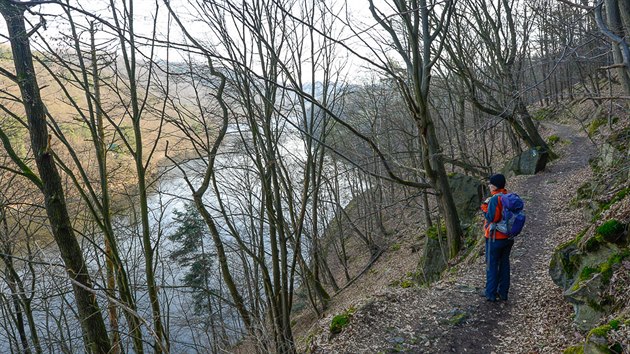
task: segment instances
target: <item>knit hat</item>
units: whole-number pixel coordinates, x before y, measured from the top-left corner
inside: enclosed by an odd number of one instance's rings
[[[489,179],[489,183],[493,185],[499,189],[501,189],[505,187],[506,181],[505,176],[501,174],[494,174],[496,175],[492,175]]]

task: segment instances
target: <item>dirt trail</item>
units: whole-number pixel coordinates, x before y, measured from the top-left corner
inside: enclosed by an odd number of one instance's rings
[[[588,160],[595,153],[595,148],[587,138],[568,127],[560,125],[548,125],[563,140],[570,143],[563,148],[563,156],[549,165],[544,172],[518,181],[507,189],[516,190],[525,201],[528,219],[525,232],[515,243],[511,258],[512,271],[510,297],[509,302],[491,303],[480,297],[471,308],[469,319],[449,330],[447,334],[440,339],[441,344],[435,347],[435,352],[477,353],[532,352],[544,351],[545,343],[540,343],[540,347],[520,348],[518,343],[528,339],[518,337],[529,336],[548,329],[535,327],[537,323],[542,326],[549,320],[561,321],[564,326],[571,326],[561,319],[546,319],[545,316],[553,316],[554,309],[559,309],[566,313],[567,306],[558,295],[560,290],[551,283],[547,272],[549,261],[556,243],[549,236],[557,233],[565,219],[557,215],[575,194],[564,187],[567,185],[577,187],[574,182],[588,165]]]
[[[391,287],[373,291],[367,299],[351,304],[359,310],[353,316],[350,326],[334,337],[329,336],[328,329],[333,313],[319,321],[319,333],[310,346],[311,353],[558,353],[569,344],[580,340],[580,335],[572,329],[572,307],[563,298],[561,289],[552,282],[548,274],[548,266],[554,248],[578,233],[584,222],[580,211],[569,205],[579,186],[591,175],[588,160],[595,152],[595,147],[582,133],[564,125],[544,124],[548,133],[559,135],[562,141],[556,149],[562,157],[548,165],[545,171],[534,176],[516,176],[508,179],[507,188],[525,199],[528,219],[523,235],[517,239],[511,256],[512,276],[509,302],[490,303],[477,294],[485,285],[485,266],[483,256],[470,263],[457,265],[453,272],[432,286],[406,289]]]

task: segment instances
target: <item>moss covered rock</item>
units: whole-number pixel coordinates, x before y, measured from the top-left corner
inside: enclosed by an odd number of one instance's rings
[[[504,174],[511,175],[533,175],[545,169],[545,167],[549,159],[549,154],[545,151],[534,148],[525,151],[508,162],[502,170]]]
[[[481,183],[476,178],[457,173],[449,175],[449,184],[452,191],[455,204],[463,229],[468,233],[474,233],[478,238],[479,234],[477,226],[479,223],[476,217],[479,213],[479,208],[481,201]],[[447,268],[447,259],[448,251],[446,248],[446,236],[447,232],[445,224],[441,223],[439,226],[435,225],[427,229],[426,234],[424,248],[423,247],[424,254],[418,266],[418,274],[417,279],[419,283],[428,284],[440,279],[442,272]],[[472,239],[467,239],[467,245],[474,242],[474,234]]]
[[[442,272],[446,269],[447,263],[445,257],[448,251],[441,248],[446,245],[444,240],[440,240],[436,237],[426,237],[425,240],[424,254],[420,261],[419,267],[418,278],[420,283],[428,284],[440,279]]]
[[[335,316],[333,318],[330,325],[330,331],[331,335],[337,334],[341,332],[350,322],[352,316],[356,310],[352,307],[342,313]]]
[[[612,354],[611,350],[609,349],[607,335],[612,328],[610,325],[604,325],[595,328],[591,330],[587,336],[586,341],[584,345],[584,354]]]
[[[607,221],[602,224],[596,229],[596,233],[602,237],[606,242],[616,243],[622,239],[627,229],[627,225],[626,225],[615,219],[612,219]]]
[[[616,354],[625,353],[623,344],[615,341],[615,336],[611,336],[611,332],[619,330],[622,325],[628,321],[621,318],[616,318],[605,324],[590,329],[583,343],[569,347],[562,352],[565,354],[580,354],[584,353],[597,354]]]
[[[340,333],[345,326],[349,323],[349,316],[346,314],[339,314],[341,315],[337,315],[332,319],[330,327],[330,332],[334,334]]]
[[[602,295],[602,278],[600,273],[595,273],[590,278],[579,281],[573,286],[564,292],[565,298],[573,305],[575,314],[574,322],[579,329],[585,331],[591,328],[601,320],[605,314],[605,308],[602,304],[603,300]]]
[[[449,185],[451,189],[456,208],[461,222],[466,224],[470,223],[479,212],[479,206],[481,202],[481,184],[479,180],[472,177],[457,173],[449,175]]]
[[[577,246],[577,241],[575,239],[558,247],[553,254],[551,259],[549,272],[551,277],[555,284],[564,289],[569,288],[573,283],[577,272],[579,268],[581,259],[580,260],[581,254]]]
[[[551,277],[555,283],[563,289],[565,298],[574,306],[575,316],[574,321],[577,327],[584,331],[588,330],[597,324],[603,316],[610,311],[611,301],[606,296],[604,291],[608,286],[613,273],[624,259],[630,257],[630,251],[626,248],[607,241],[612,235],[616,235],[620,229],[616,222],[604,223],[598,228],[589,227],[579,234],[572,240],[558,247],[552,256],[549,271]]]

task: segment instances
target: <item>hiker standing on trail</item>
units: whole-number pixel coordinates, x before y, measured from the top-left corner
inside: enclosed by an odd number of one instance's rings
[[[500,196],[508,194],[505,188],[506,180],[504,175],[500,174],[495,174],[489,178],[489,188],[491,193],[491,197],[487,198],[481,206],[484,216],[485,244],[486,266],[486,285],[484,294],[487,300],[493,302],[500,300],[507,301],[510,282],[510,266],[509,259],[514,240],[504,233],[497,230],[496,225],[501,221],[503,208]]]

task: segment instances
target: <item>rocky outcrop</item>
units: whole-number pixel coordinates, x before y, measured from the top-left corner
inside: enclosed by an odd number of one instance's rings
[[[533,175],[543,170],[548,162],[549,156],[547,152],[534,148],[532,148],[521,153],[521,154],[509,161],[503,169],[503,173],[507,175]]]
[[[481,200],[481,183],[475,178],[461,174],[455,173],[449,176],[449,183],[460,221],[465,232],[473,228],[476,222],[475,218],[479,213],[479,207]],[[443,226],[439,229],[435,226],[428,229],[426,233],[424,249],[424,254],[421,260],[418,268],[419,272],[419,281],[423,283],[430,283],[439,279],[442,272],[446,269],[447,263],[446,261],[448,252],[445,248],[446,246],[446,228]]]
[[[610,220],[602,223],[597,229],[589,228],[584,231],[573,240],[558,247],[554,253],[550,265],[550,275],[554,282],[564,290],[563,296],[574,306],[575,315],[574,322],[579,329],[586,331],[597,325],[600,321],[611,309],[612,303],[606,293],[612,274],[620,268],[622,261],[630,256],[628,248],[627,226],[616,220]]]
[[[425,238],[425,244],[423,257],[421,257],[419,268],[418,280],[422,283],[427,284],[434,282],[440,279],[442,273],[446,268],[447,251],[443,248],[446,242],[445,236],[441,241],[437,236],[428,235]]]
[[[601,326],[591,329],[586,337],[585,341],[581,344],[570,347],[565,350],[563,354],[606,354],[625,353],[624,349],[628,343],[627,334],[630,327],[630,320],[620,318],[616,318]],[[625,337],[625,340],[618,340]]]
[[[481,184],[478,179],[458,173],[449,174],[449,183],[458,214],[459,218],[463,224],[469,224],[475,216],[479,214],[479,208],[481,200]]]
[[[610,135],[602,145],[600,149],[600,167],[605,170],[617,169],[626,170],[627,172],[617,177],[621,180],[626,179],[630,179],[630,171],[626,168],[630,162],[630,149],[627,148],[630,144],[630,128],[625,128]]]
[[[581,254],[577,247],[577,244],[574,240],[557,248],[553,255],[550,265],[550,275],[555,284],[564,289],[568,289],[574,282],[580,262],[580,258]]]

